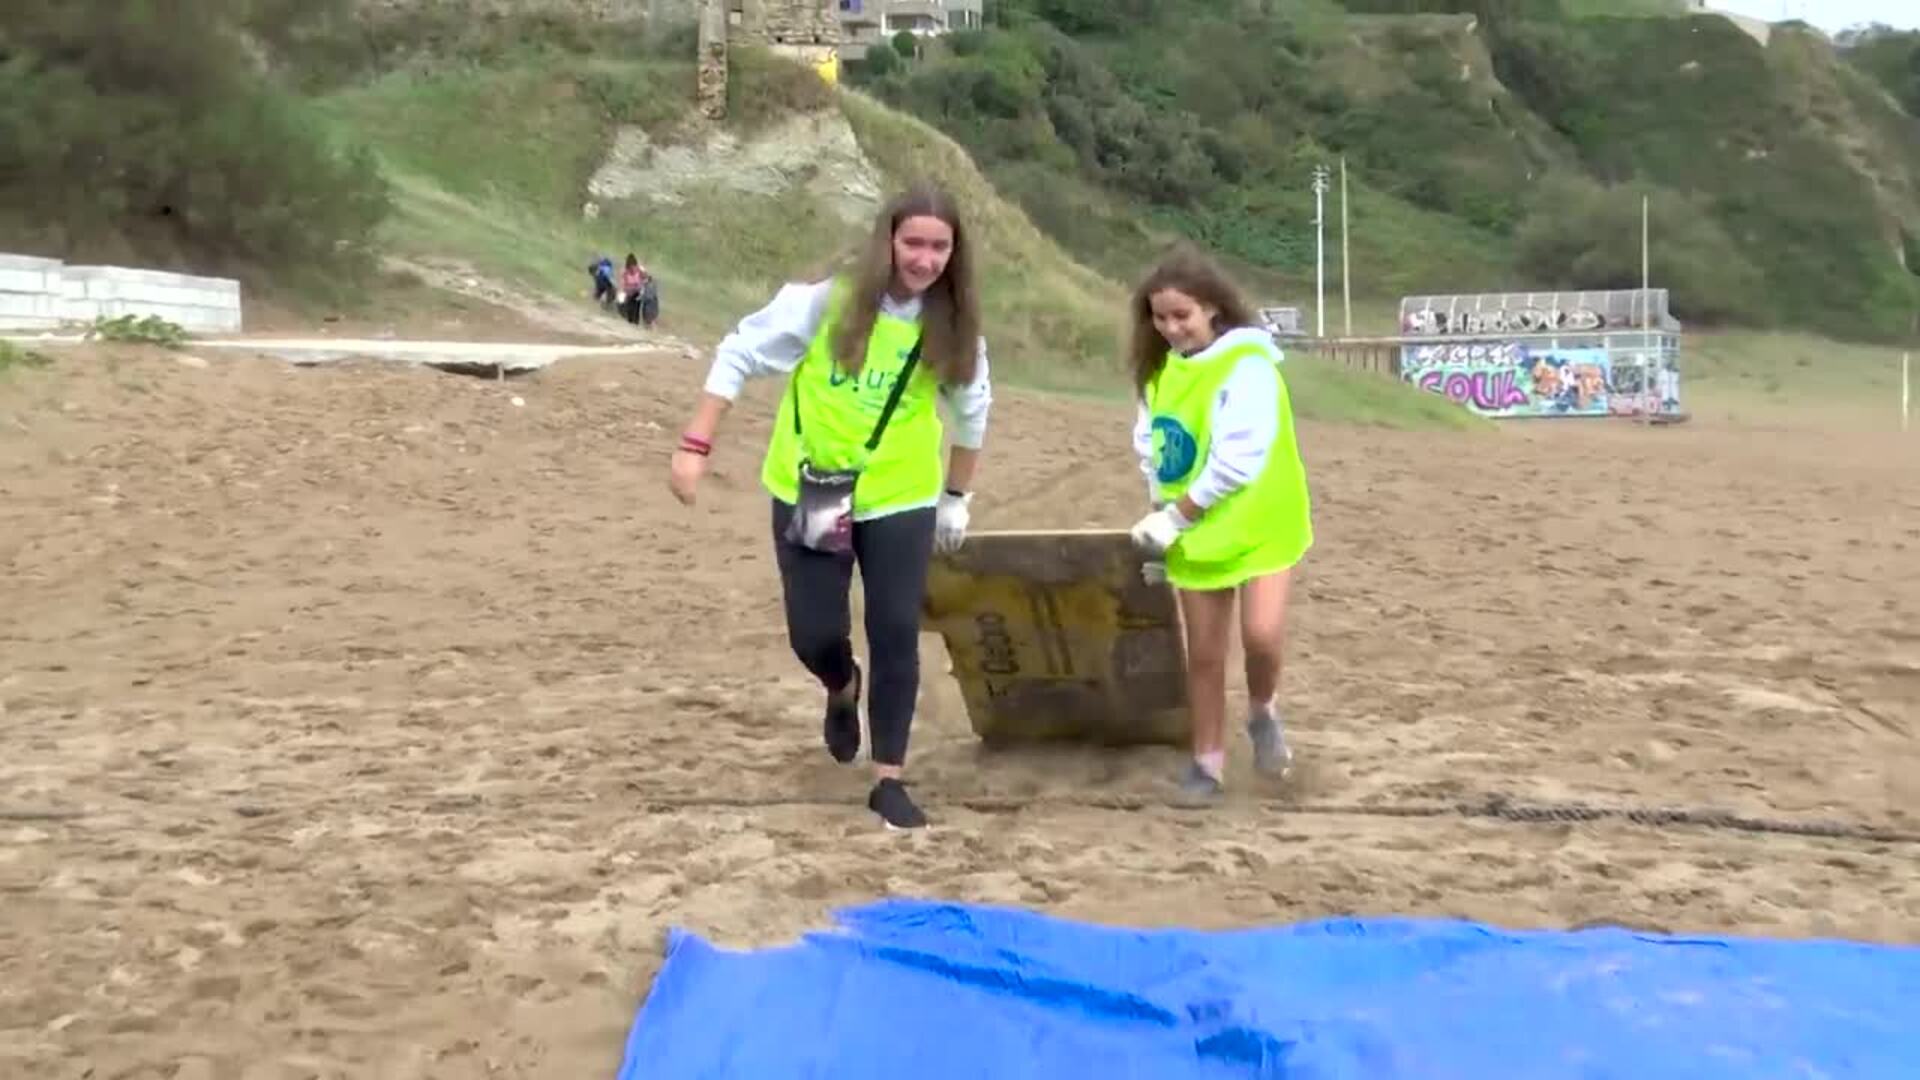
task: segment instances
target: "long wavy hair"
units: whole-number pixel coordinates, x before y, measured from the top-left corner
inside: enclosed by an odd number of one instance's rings
[[[1236,285],[1216,262],[1197,249],[1181,244],[1168,252],[1137,286],[1131,300],[1132,323],[1129,358],[1136,391],[1144,397],[1147,387],[1163,368],[1172,347],[1154,325],[1151,304],[1151,296],[1169,287],[1217,310],[1212,326],[1217,336],[1239,327],[1261,325],[1257,316]]]
[[[893,238],[900,225],[911,217],[930,216],[945,222],[953,232],[952,248],[942,275],[921,295],[922,364],[948,386],[969,383],[975,378],[981,322],[972,243],[955,199],[938,185],[923,182],[894,197],[878,211],[869,238],[843,273],[851,285],[831,342],[833,356],[848,373],[860,372],[883,296],[894,283]]]

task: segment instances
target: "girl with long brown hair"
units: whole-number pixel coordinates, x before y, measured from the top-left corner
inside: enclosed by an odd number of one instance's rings
[[[852,654],[849,597],[853,567],[861,568],[872,687],[867,713],[875,780],[867,803],[889,828],[913,828],[927,824],[901,780],[919,682],[919,618],[932,553],[958,549],[968,528],[971,486],[992,400],[974,271],[974,251],[955,200],[935,186],[917,186],[882,206],[866,244],[850,268],[817,282],[785,285],[767,306],[743,319],[719,345],[698,405],[671,460],[670,489],[690,505],[710,456],[718,423],[749,378],[778,375],[788,378],[763,463],[791,648],[826,691],[823,739],[835,760],[850,763],[860,750],[863,670]],[[940,458],[944,430],[936,405],[944,405],[954,423],[944,472]]]
[[[1259,771],[1283,775],[1292,765],[1277,700],[1291,571],[1312,545],[1310,502],[1279,347],[1217,264],[1198,252],[1182,248],[1165,257],[1142,281],[1132,297],[1131,373],[1139,404],[1133,438],[1154,509],[1132,527],[1134,542],[1162,562],[1150,564],[1178,593],[1186,640],[1193,760],[1179,782],[1184,796],[1204,802],[1220,797],[1224,788],[1227,651],[1238,597],[1249,706],[1247,728]]]

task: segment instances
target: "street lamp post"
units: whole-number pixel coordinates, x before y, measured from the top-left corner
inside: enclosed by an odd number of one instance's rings
[[[1316,336],[1325,337],[1324,326],[1324,196],[1329,186],[1329,168],[1323,164],[1314,165],[1312,187],[1315,196],[1316,258]]]

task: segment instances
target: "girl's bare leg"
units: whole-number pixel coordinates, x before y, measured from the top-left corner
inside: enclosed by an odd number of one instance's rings
[[[1216,793],[1224,773],[1226,696],[1225,689],[1226,663],[1236,593],[1231,590],[1207,592],[1178,592],[1186,634],[1188,694],[1193,727],[1193,751],[1196,764],[1205,777],[1189,775],[1189,786],[1197,786],[1207,778]]]
[[[1291,754],[1286,745],[1276,699],[1282,669],[1291,574],[1290,569],[1250,580],[1241,587],[1241,626],[1249,704],[1248,732],[1254,748],[1256,768],[1265,773],[1284,773],[1291,765]]]

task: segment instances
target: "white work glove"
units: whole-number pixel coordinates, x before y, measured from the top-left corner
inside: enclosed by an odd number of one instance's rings
[[[969,505],[972,494],[956,495],[944,491],[936,508],[935,551],[942,554],[952,553],[962,546],[970,520]]]
[[[1193,525],[1181,515],[1176,505],[1170,504],[1148,514],[1137,522],[1129,532],[1134,544],[1150,555],[1163,555],[1185,530]]]
[[[1158,560],[1151,560],[1143,562],[1141,569],[1141,576],[1144,583],[1149,586],[1157,586],[1167,584],[1168,580],[1164,561]]]

